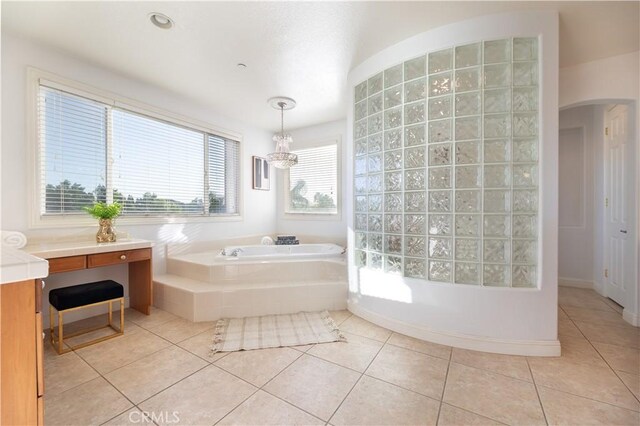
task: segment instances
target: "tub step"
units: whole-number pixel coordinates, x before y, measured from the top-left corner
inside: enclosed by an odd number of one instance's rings
[[[347,280],[302,282],[296,283],[255,283],[214,284],[176,275],[166,274],[154,276],[154,305],[191,321],[212,321],[225,317],[239,317],[293,313],[302,311],[337,310],[346,309],[348,287]]]

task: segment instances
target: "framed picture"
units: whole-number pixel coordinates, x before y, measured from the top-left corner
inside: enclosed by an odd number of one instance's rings
[[[270,166],[266,159],[261,157],[253,156],[253,189],[270,191]]]

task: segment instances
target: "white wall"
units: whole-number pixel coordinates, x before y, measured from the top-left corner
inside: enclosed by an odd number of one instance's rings
[[[575,285],[586,284],[593,287],[594,233],[594,168],[595,162],[594,151],[595,137],[593,128],[595,111],[595,106],[582,106],[561,111],[559,121],[560,132],[559,145],[559,200],[558,273],[560,281]],[[579,131],[581,139],[576,146],[565,135],[564,131]]]
[[[133,237],[155,241],[154,254],[154,273],[162,273],[165,269],[165,247],[168,242],[206,241],[240,236],[273,234],[275,230],[276,214],[275,204],[276,191],[259,191],[251,189],[251,155],[265,156],[272,148],[271,133],[227,118],[222,114],[158,87],[145,84],[82,61],[58,51],[2,33],[2,116],[1,173],[2,185],[1,228],[5,230],[16,230],[26,233],[30,239],[45,238],[62,238],[95,235],[97,227],[28,230],[28,194],[35,189],[28,187],[28,173],[34,168],[27,161],[26,118],[26,76],[27,66],[31,66],[142,102],[161,109],[208,123],[215,127],[228,129],[243,134],[242,180],[243,219],[232,222],[171,223],[156,225],[117,226],[118,230],[127,232]],[[48,288],[101,278],[104,274],[97,270],[63,274],[48,279]],[[117,277],[126,284],[126,274],[116,271]],[[225,84],[213,80],[210,84]]]
[[[596,137],[594,148],[596,162],[603,158],[604,148],[602,135],[604,127],[604,103],[626,103],[630,105],[632,123],[635,128],[635,137],[632,146],[635,157],[635,167],[631,169],[628,178],[635,182],[636,187],[634,204],[636,213],[634,236],[636,243],[634,247],[636,263],[634,268],[636,275],[629,280],[636,285],[636,291],[625,304],[624,319],[636,325],[640,324],[640,198],[637,194],[640,187],[640,107],[640,51],[612,57],[561,69],[559,77],[560,84],[559,103],[561,110],[572,106],[593,104],[597,105],[593,124]],[[601,231],[603,224],[603,197],[596,194],[604,194],[602,186],[603,179],[601,167],[596,167],[594,176],[596,197],[594,203],[595,214],[594,219],[595,232],[594,255],[594,288],[602,293],[601,276],[603,269],[603,235]]]
[[[339,194],[340,200],[340,213],[337,217],[333,216],[311,216],[307,218],[302,218],[298,215],[288,215],[284,213],[284,197],[285,193],[284,182],[284,171],[277,170],[277,221],[276,228],[278,234],[291,234],[300,236],[305,241],[328,240],[341,244],[346,244],[347,224],[347,217],[350,213],[346,209],[346,190],[348,183],[346,176],[347,165],[351,160],[346,157],[346,139],[347,125],[346,120],[341,120],[298,129],[290,132],[293,138],[292,150],[300,149],[318,142],[331,139],[339,139],[341,154],[341,174]]]
[[[349,309],[367,319],[400,332],[440,343],[480,350],[527,355],[559,355],[559,343],[557,339],[557,242],[558,196],[558,15],[554,12],[525,12],[488,16],[448,25],[416,36],[383,50],[355,67],[349,75],[350,103],[348,107],[348,129],[353,129],[353,90],[356,84],[377,73],[404,60],[454,45],[510,36],[541,36],[540,103],[543,109],[540,113],[540,186],[539,288],[529,289],[491,288],[441,283],[385,275],[377,282],[371,275],[358,280],[358,274],[368,275],[369,270],[355,268],[353,253],[353,220],[349,216],[350,290]],[[349,131],[347,159],[353,154],[353,137]],[[349,212],[352,208],[352,191],[349,187]],[[353,170],[350,163],[348,179],[351,183]]]

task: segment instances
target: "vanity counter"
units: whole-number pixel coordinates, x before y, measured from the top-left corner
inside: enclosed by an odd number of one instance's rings
[[[46,260],[25,252],[11,247],[3,246],[0,251],[0,284],[5,284],[46,277],[48,274],[49,266]]]

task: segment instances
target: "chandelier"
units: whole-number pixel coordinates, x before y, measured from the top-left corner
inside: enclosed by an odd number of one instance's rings
[[[298,156],[295,154],[290,152],[289,146],[292,141],[291,135],[284,132],[284,110],[288,110],[293,109],[296,105],[295,100],[285,97],[275,97],[268,100],[268,102],[273,108],[281,110],[281,131],[273,136],[273,140],[276,144],[276,148],[275,152],[267,154],[267,162],[277,168],[284,169],[290,168],[298,163]]]

